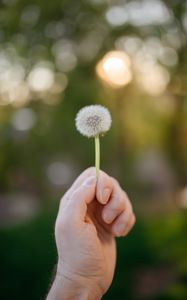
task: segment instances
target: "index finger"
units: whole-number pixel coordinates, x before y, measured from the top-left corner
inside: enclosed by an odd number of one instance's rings
[[[66,192],[63,196],[60,201],[60,210],[64,207],[65,207],[68,201],[68,200],[71,196],[74,191],[83,183],[85,179],[91,176],[95,176],[96,172],[94,167],[90,167],[83,171],[76,179],[71,186]]]
[[[112,179],[109,175],[104,172],[100,170],[100,172],[97,183],[96,188],[96,197],[99,203],[100,202],[102,204],[106,204],[109,200],[112,194],[113,194],[114,188],[114,183]]]

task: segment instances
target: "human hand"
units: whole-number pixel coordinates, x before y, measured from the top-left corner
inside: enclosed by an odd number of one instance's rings
[[[116,180],[105,173],[101,171],[98,180],[96,180],[95,173],[95,168],[89,168],[80,175],[63,197],[61,201],[55,227],[55,235],[58,253],[58,258],[57,273],[52,294],[56,288],[55,297],[50,297],[46,299],[100,299],[108,289],[112,281],[115,267],[116,255],[115,237],[124,236],[130,231],[135,222],[135,218],[130,201]]]

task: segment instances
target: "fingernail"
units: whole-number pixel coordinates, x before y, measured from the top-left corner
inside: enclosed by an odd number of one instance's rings
[[[105,222],[109,224],[110,223],[113,221],[114,216],[113,212],[110,211],[104,214],[104,218]]]
[[[96,182],[96,177],[95,176],[91,176],[89,177],[81,184],[88,187],[89,186],[94,185],[92,184]]]
[[[115,233],[119,236],[122,236],[124,234],[125,228],[124,224],[118,224],[117,226],[116,224],[114,231],[115,229]]]
[[[108,202],[110,195],[110,190],[107,188],[106,187],[103,191],[102,196],[102,203],[105,204]]]

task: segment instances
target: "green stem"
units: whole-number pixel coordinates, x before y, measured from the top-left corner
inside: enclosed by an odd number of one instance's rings
[[[96,174],[97,179],[99,175],[100,165],[100,143],[99,136],[96,136],[95,139],[95,160]]]

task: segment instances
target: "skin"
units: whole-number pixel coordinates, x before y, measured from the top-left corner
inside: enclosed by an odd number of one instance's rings
[[[89,168],[80,175],[63,197],[61,201],[55,227],[55,235],[58,254],[57,274],[48,295],[46,300],[67,300],[74,299],[89,300],[101,299],[111,284],[114,273],[116,261],[116,252],[115,237],[126,236],[132,228],[135,222],[135,216],[129,199],[116,180],[105,173],[101,170],[98,180],[95,176],[95,168]]]

